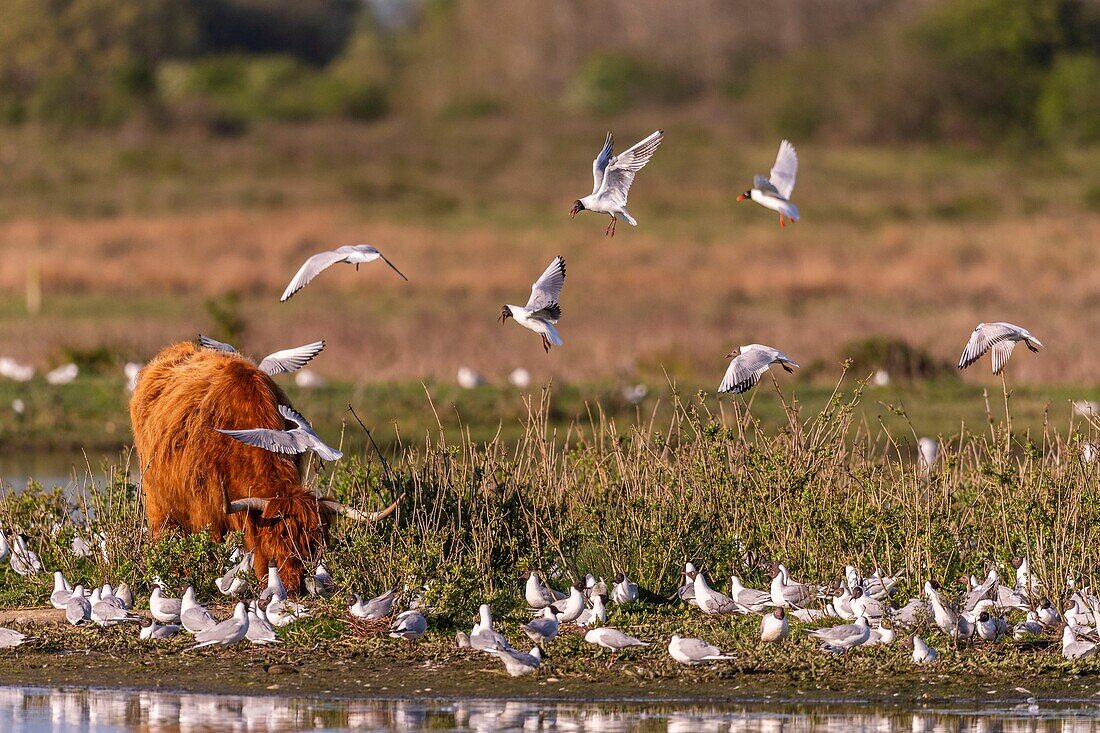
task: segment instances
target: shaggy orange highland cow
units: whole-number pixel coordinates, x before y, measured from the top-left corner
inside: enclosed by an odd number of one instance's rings
[[[216,429],[288,428],[277,405],[290,405],[285,394],[269,376],[239,354],[200,348],[188,341],[167,348],[141,370],[130,405],[134,441],[139,460],[149,528],[154,536],[166,528],[177,527],[187,532],[210,531],[219,542],[226,531],[244,529],[245,546],[255,552],[254,567],[258,578],[264,578],[270,560],[275,563],[288,590],[299,590],[305,562],[314,562],[325,539],[329,523],[337,513],[365,522],[384,518],[396,508],[396,503],[379,513],[363,513],[332,500],[318,498],[302,484],[302,457],[287,456],[250,446],[220,433]]]

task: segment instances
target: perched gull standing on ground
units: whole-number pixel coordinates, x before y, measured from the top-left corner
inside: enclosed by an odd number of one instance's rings
[[[537,670],[541,662],[541,651],[537,645],[528,653],[507,649],[486,649],[482,651],[495,656],[503,662],[508,674],[513,677],[525,676]]]
[[[407,281],[407,277],[375,247],[370,245],[361,244],[342,246],[332,251],[328,251],[316,254],[307,259],[292,279],[281,297],[280,302],[286,301],[327,268],[338,263],[354,264],[358,271],[360,265],[381,259],[402,278]]]
[[[709,661],[732,660],[734,656],[723,654],[719,648],[701,639],[695,638],[683,638],[677,635],[673,635],[668,646],[668,650],[671,657],[682,664],[690,666],[699,665]]]
[[[645,647],[650,645],[611,627],[602,627],[587,632],[584,638],[586,642],[611,650],[611,657],[608,667],[613,663],[616,653],[627,648],[637,646]]]
[[[918,636],[913,635],[910,641],[913,647],[913,652],[912,659],[914,663],[921,664],[925,664],[934,662],[939,658],[939,653],[933,648],[932,648]]]
[[[141,626],[138,637],[142,640],[171,638],[179,632],[181,627],[176,624],[160,624],[154,619],[149,626]]]
[[[611,600],[617,605],[622,605],[637,601],[639,593],[638,585],[630,580],[624,573],[618,573],[615,577],[615,582],[611,591]]]
[[[180,617],[182,626],[190,633],[195,634],[213,627],[218,621],[202,606],[197,603],[193,587],[188,586],[181,600],[181,610]]]
[[[358,594],[354,594],[355,602],[349,608],[350,615],[363,620],[373,620],[383,618],[390,615],[397,593],[397,589],[391,589],[378,596],[364,602]]]
[[[33,575],[43,571],[42,563],[36,553],[27,547],[24,535],[16,534],[13,539],[10,551],[10,566],[18,575],[25,576]]]
[[[617,219],[620,216],[633,226],[637,225],[636,220],[626,211],[627,197],[636,173],[646,165],[663,139],[663,130],[658,130],[617,156],[613,154],[613,135],[608,131],[602,150],[593,162],[594,187],[591,194],[575,201],[570,213],[571,217],[584,210],[611,215],[611,221],[605,231],[605,236],[614,236]]]
[[[394,638],[403,638],[409,640],[414,640],[420,638],[427,631],[427,619],[423,614],[416,610],[410,610],[400,613],[391,627],[390,636]]]
[[[503,634],[493,628],[493,619],[489,604],[481,604],[479,608],[479,617],[472,629],[467,641],[472,648],[481,650],[492,649],[504,649],[511,648]]]
[[[763,615],[761,622],[761,640],[765,642],[777,642],[781,641],[787,637],[789,633],[789,625],[784,608],[776,608],[773,612]]]
[[[798,209],[789,200],[794,187],[798,166],[798,159],[794,146],[786,139],[781,142],[775,162],[768,178],[761,175],[755,175],[753,187],[738,196],[737,201],[751,200],[779,213],[779,226],[785,227],[785,217],[795,223],[799,218]]]
[[[994,374],[1000,374],[1007,363],[1016,344],[1022,342],[1033,352],[1037,352],[1044,345],[1025,329],[1009,323],[998,322],[994,323],[979,323],[972,333],[958,364],[960,370],[968,367],[992,348],[992,369]]]
[[[842,650],[846,655],[849,649],[864,644],[870,636],[870,627],[867,618],[861,614],[854,623],[812,630],[808,632],[822,641],[824,647],[830,650]]]
[[[342,452],[325,444],[314,431],[308,421],[299,413],[289,406],[280,404],[277,409],[283,417],[297,426],[289,430],[280,430],[260,428],[237,430],[217,429],[222,433],[246,444],[273,452],[285,454],[298,454],[312,450],[321,460],[334,461],[343,457]]]
[[[267,645],[279,643],[274,629],[259,601],[253,601],[249,604],[248,613],[248,626],[245,637],[255,645]]]
[[[271,376],[295,372],[307,364],[325,348],[325,342],[322,340],[294,348],[277,351],[267,356],[259,363],[258,368]],[[232,353],[238,353],[236,349],[231,345],[200,334],[198,338],[199,344],[205,348]]]
[[[539,334],[542,339],[544,350],[548,352],[551,346],[561,346],[563,342],[555,326],[561,316],[561,309],[558,302],[566,274],[565,260],[560,256],[556,256],[532,287],[530,297],[525,307],[508,304],[502,306],[499,320],[503,325],[508,318],[514,318],[518,324]]]
[[[542,615],[522,626],[523,631],[537,644],[543,644],[557,637],[559,629],[559,620],[557,615],[552,607],[547,607],[542,610]]]
[[[238,563],[234,564],[224,575],[215,581],[216,588],[224,595],[235,596],[247,586],[247,578],[252,569],[254,553],[250,551],[243,554]]]
[[[246,637],[249,623],[247,607],[244,602],[238,602],[232,617],[209,628],[195,633],[195,639],[198,643],[190,649],[194,650],[213,645],[229,646],[238,642]]]
[[[168,598],[163,596],[162,586],[155,584],[149,598],[149,610],[154,619],[163,624],[175,624],[179,622],[182,605],[181,599]]]
[[[77,626],[90,622],[91,618],[91,605],[89,599],[84,596],[84,587],[78,584],[73,590],[69,600],[66,605],[66,620],[72,625]]]
[[[792,373],[799,365],[777,349],[759,344],[752,344],[739,347],[739,351],[727,354],[726,358],[733,358],[718,389],[718,393],[731,392],[739,394],[747,391],[757,384],[760,378],[775,364],[781,365],[785,371]]]
[[[11,629],[0,627],[0,648],[10,648],[17,647],[24,643],[28,637],[26,635]]]
[[[54,587],[50,597],[51,604],[55,609],[62,610],[66,608],[68,602],[72,595],[73,590],[64,577],[61,571],[55,571],[54,576]]]

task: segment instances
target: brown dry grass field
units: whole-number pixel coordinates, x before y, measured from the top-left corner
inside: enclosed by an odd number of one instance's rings
[[[451,379],[461,364],[499,379],[517,365],[529,368],[537,381],[661,375],[718,384],[728,351],[740,343],[763,342],[782,348],[809,368],[801,379],[835,381],[846,343],[875,335],[894,335],[953,363],[978,320],[1009,320],[1030,328],[1048,346],[1041,355],[1018,354],[1010,378],[1021,384],[1094,384],[1090,342],[1100,326],[1100,280],[1091,266],[1100,235],[1100,150],[1003,155],[956,149],[891,149],[798,145],[802,165],[794,197],[804,220],[782,231],[769,211],[734,199],[772,160],[777,140],[746,140],[733,122],[712,109],[667,115],[644,114],[608,121],[621,150],[659,125],[666,129],[666,141],[631,192],[630,209],[641,225],[604,239],[606,219],[586,213],[569,220],[571,201],[590,190],[590,163],[603,137],[602,123],[564,118],[258,126],[240,138],[216,138],[188,131],[63,132],[30,128],[0,133],[0,353],[48,367],[64,349],[106,345],[126,358],[147,358],[163,345],[213,328],[204,300],[237,292],[246,329],[240,345],[255,355],[324,337],[329,346],[314,366],[324,374],[358,381]],[[564,348],[544,355],[536,336],[496,320],[502,302],[525,302],[530,283],[556,253],[566,257],[569,274],[562,298]],[[277,296],[306,255],[331,246],[360,241],[377,244],[411,279],[407,284],[382,267],[333,268],[284,305]],[[29,317],[23,303],[29,270],[41,271],[43,309]],[[964,379],[994,383],[985,364]]]

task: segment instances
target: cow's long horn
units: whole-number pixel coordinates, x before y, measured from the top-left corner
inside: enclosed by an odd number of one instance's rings
[[[345,505],[337,501],[325,499],[321,501],[327,508],[336,513],[357,521],[374,522],[382,519],[393,513],[406,494],[401,494],[394,502],[385,509],[371,513],[367,513]]]
[[[250,509],[263,512],[268,502],[268,499],[257,497],[248,497],[236,500],[230,500],[227,490],[223,486],[224,510],[227,515],[229,515]]]

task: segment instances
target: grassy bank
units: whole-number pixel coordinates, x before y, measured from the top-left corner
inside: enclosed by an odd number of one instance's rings
[[[538,404],[547,389],[544,421],[553,440],[568,444],[591,432],[600,421],[614,422],[624,433],[637,426],[665,432],[676,416],[678,398],[717,414],[747,408],[764,429],[772,432],[788,424],[787,407],[794,406],[807,415],[822,411],[834,393],[832,388],[780,375],[781,397],[767,378],[755,393],[740,397],[715,395],[719,372],[713,383],[670,379],[662,374],[649,379],[574,383],[557,381],[522,389],[507,384],[504,375],[488,375],[492,381],[476,389],[463,389],[449,379],[422,382],[362,383],[334,380],[320,387],[303,389],[284,378],[280,381],[294,405],[312,420],[326,440],[352,453],[370,452],[367,439],[347,408],[353,406],[389,459],[401,458],[406,446],[421,444],[426,434],[436,435],[440,429],[480,444],[495,441],[510,445],[525,436],[532,404]],[[40,376],[24,384],[0,378],[0,457],[38,453],[52,469],[51,475],[102,473],[99,459],[87,464],[80,453],[96,456],[121,453],[131,442],[125,378],[118,373],[83,375],[69,385],[50,385]],[[853,408],[853,420],[862,431],[878,438],[893,437],[907,456],[914,442],[912,434],[955,440],[961,431],[989,434],[990,422],[1004,421],[1004,399],[1000,382],[983,386],[951,380],[896,382],[886,387],[864,386],[861,399]],[[1010,408],[1017,433],[1039,435],[1050,428],[1068,435],[1085,421],[1073,408],[1072,402],[1100,401],[1100,387],[1021,386],[1010,389]],[[626,394],[639,385],[645,387],[643,396]],[[23,404],[21,414],[14,409],[17,400]]]
[[[320,645],[352,659],[450,660],[454,630],[469,628],[477,604],[490,601],[511,639],[519,640],[518,624],[526,618],[517,574],[525,568],[543,568],[558,587],[588,572],[608,578],[621,569],[656,594],[671,595],[685,559],[696,561],[720,587],[733,572],[755,587],[767,587],[761,561],[779,558],[801,579],[827,583],[840,576],[846,563],[900,573],[899,601],[917,593],[927,578],[946,582],[963,574],[983,574],[991,562],[1004,568],[1012,554],[1026,554],[1045,594],[1061,600],[1068,576],[1079,586],[1091,584],[1100,561],[1100,483],[1095,465],[1082,460],[1082,446],[1098,436],[1084,423],[1069,431],[1010,432],[1004,422],[950,436],[929,480],[922,478],[902,441],[860,420],[860,386],[842,384],[820,412],[787,410],[783,426],[769,430],[735,402],[720,415],[692,396],[673,400],[668,423],[626,425],[602,418],[574,428],[570,444],[555,439],[546,402],[534,403],[517,441],[476,442],[460,431],[437,431],[422,442],[408,441],[390,462],[349,459],[315,479],[319,488],[357,506],[376,507],[403,491],[408,497],[384,527],[337,523],[323,558],[341,591],[375,593],[392,586],[425,586],[433,632],[426,643],[396,646],[380,632],[348,622],[344,597],[312,602],[315,618],[282,630],[286,651],[245,653],[271,658]],[[115,480],[77,495],[35,490],[7,496],[0,505],[0,524],[26,532],[48,569],[61,569],[76,582],[127,581],[142,594],[158,576],[175,589],[193,583],[202,598],[213,599],[211,580],[222,572],[228,550],[202,535],[146,537],[139,493],[122,473]],[[660,648],[671,633],[699,634],[736,652],[737,664],[701,673],[723,680],[731,669],[832,686],[855,670],[910,670],[904,649],[860,650],[849,663],[823,657],[803,634],[776,650],[756,644],[756,618],[708,619],[684,606],[645,605],[612,611],[610,622],[657,644],[617,673],[640,680],[678,675]],[[1026,674],[1066,678],[1095,669],[1095,663],[1068,664],[1050,638],[957,649],[936,630],[919,630],[947,654],[934,673],[991,680]],[[136,644],[131,631],[64,630],[42,632],[38,651],[46,653],[77,645],[123,652]],[[577,636],[568,634],[550,645],[550,674],[583,679],[603,664]],[[27,579],[1,572],[0,608],[41,605],[49,593],[49,578]],[[76,560],[66,548],[75,532],[103,532],[107,556]]]

